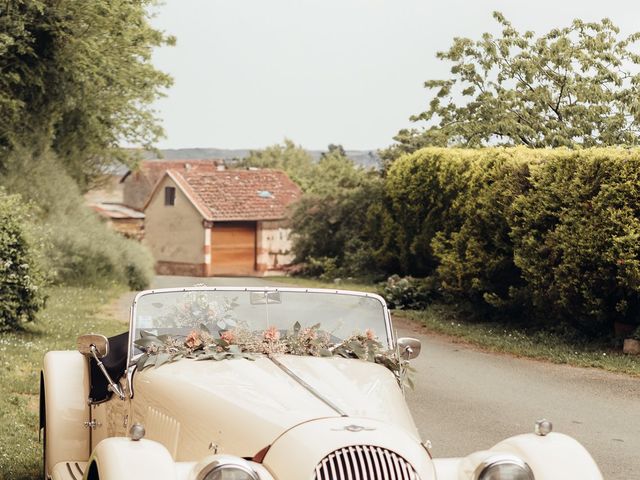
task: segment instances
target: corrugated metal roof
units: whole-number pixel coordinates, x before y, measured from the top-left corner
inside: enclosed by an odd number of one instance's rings
[[[145,217],[144,213],[117,203],[97,203],[89,205],[101,215],[113,219],[144,219]]]

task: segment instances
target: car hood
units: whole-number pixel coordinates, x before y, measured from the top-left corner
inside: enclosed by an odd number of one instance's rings
[[[282,355],[276,358],[280,365],[266,357],[259,357],[254,360],[238,359],[218,361],[183,360],[138,372],[134,376],[133,421],[142,423],[147,431],[147,438],[163,443],[178,461],[195,460],[210,453],[228,453],[250,458],[294,426],[314,419],[341,416],[341,412],[350,417],[368,418],[395,425],[419,442],[419,436],[394,375],[383,366],[355,359],[310,357]]]

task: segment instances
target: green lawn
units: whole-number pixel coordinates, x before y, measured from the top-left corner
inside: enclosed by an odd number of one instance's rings
[[[347,290],[361,291],[373,293],[377,293],[376,285],[369,283],[360,283],[353,281],[346,280],[334,281],[326,281],[315,279],[285,276],[270,276],[265,278],[267,279],[297,287],[320,288]]]
[[[41,478],[41,445],[38,438],[39,375],[44,354],[50,350],[74,349],[77,335],[92,332],[110,335],[123,332],[127,327],[102,307],[123,291],[113,288],[101,289],[89,288],[56,287],[48,290],[49,298],[46,309],[41,313],[37,322],[27,327],[25,331],[17,333],[0,333],[0,480],[29,480]]]
[[[495,323],[476,323],[466,322],[449,307],[440,305],[433,305],[423,311],[394,311],[393,315],[407,318],[424,326],[427,331],[446,335],[488,351],[503,353],[581,367],[593,367],[634,376],[640,376],[640,357],[625,355],[619,350],[615,350],[600,342],[571,342],[558,335],[540,331],[527,331]]]

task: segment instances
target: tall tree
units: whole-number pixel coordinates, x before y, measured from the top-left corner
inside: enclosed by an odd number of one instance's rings
[[[411,152],[428,145],[460,145],[473,147],[491,144],[524,145],[535,148],[564,146],[635,145],[639,143],[640,121],[640,57],[633,49],[640,38],[640,32],[621,39],[619,28],[608,19],[592,23],[576,20],[568,27],[554,29],[538,38],[532,31],[519,32],[497,11],[492,15],[502,28],[500,37],[485,33],[480,40],[474,41],[468,38],[455,38],[449,51],[437,52],[437,58],[452,62],[451,78],[444,80],[427,80],[424,87],[435,91],[427,110],[410,118],[414,122],[427,122],[423,128],[401,130],[395,138],[398,143],[381,153],[388,162],[403,153]]]
[[[163,133],[151,105],[171,82],[170,77],[152,67],[151,56],[154,47],[173,43],[173,38],[150,27],[149,20],[157,0],[60,0],[56,1],[34,0],[4,1],[0,2],[0,168],[11,168],[6,163],[10,152],[21,146],[36,146],[41,149],[53,149],[69,172],[82,187],[87,187],[105,166],[117,160],[126,161],[126,153],[119,147],[122,143],[150,145]]]
[[[238,166],[264,168],[271,168],[284,170],[291,178],[295,182],[300,186],[302,190],[306,191],[313,176],[313,172],[315,168],[315,163],[313,158],[302,146],[296,145],[291,139],[285,139],[282,145],[278,144],[267,147],[262,150],[252,150],[249,155],[238,162]]]

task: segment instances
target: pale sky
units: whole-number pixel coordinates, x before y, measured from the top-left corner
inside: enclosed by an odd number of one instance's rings
[[[347,149],[371,150],[388,146],[399,129],[410,126],[409,116],[424,110],[431,96],[422,86],[426,79],[447,78],[449,65],[435,58],[436,52],[448,48],[456,35],[477,39],[485,31],[500,32],[490,13],[495,10],[502,11],[517,29],[545,33],[552,28],[566,26],[576,17],[590,22],[609,16],[627,35],[640,29],[640,2],[636,0],[457,0],[442,1],[421,0],[166,0],[165,5],[158,7],[154,25],[177,37],[177,46],[158,50],[154,59],[156,66],[174,77],[175,84],[156,105],[168,137],[157,145],[161,148],[217,147],[222,148],[262,148],[289,138],[309,149],[325,149],[329,143],[341,144]]]

